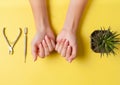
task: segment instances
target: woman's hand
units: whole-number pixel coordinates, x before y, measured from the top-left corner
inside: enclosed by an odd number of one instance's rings
[[[56,51],[66,58],[66,60],[70,62],[76,57],[77,51],[77,47],[76,32],[78,27],[79,21],[81,17],[82,13],[86,3],[87,3],[87,0],[70,0],[70,3],[66,17],[65,23],[64,24],[63,29],[59,35],[58,34],[57,40],[57,44],[55,50],[56,48]]]
[[[37,32],[32,42],[32,54],[34,58],[34,62],[35,61],[37,60],[37,56],[42,57],[40,58],[44,58],[44,57],[49,55],[51,51],[52,52],[54,50],[55,46],[55,37],[51,29],[51,27],[49,21],[47,9],[46,0],[30,0],[30,2],[33,13],[35,21],[35,25],[36,25]]]
[[[74,32],[63,29],[60,33],[57,38],[57,42],[55,50],[59,53],[61,54],[61,56],[65,57],[65,58],[68,62],[72,62],[72,60],[76,57],[77,51],[77,47],[76,34]]]
[[[54,50],[55,46],[55,37],[51,29],[50,28],[46,28],[46,29],[41,30],[38,32],[36,34],[33,40],[31,45],[32,47],[32,54],[34,58],[34,62],[35,61],[37,60],[37,56],[41,57],[42,58],[43,58],[49,55],[51,51],[52,52]]]

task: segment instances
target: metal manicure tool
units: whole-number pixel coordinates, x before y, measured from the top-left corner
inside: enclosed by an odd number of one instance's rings
[[[24,62],[26,63],[27,50],[27,38],[28,30],[27,26],[24,30],[24,38],[25,36],[24,45]]]
[[[15,41],[11,44],[7,37],[5,32],[6,28],[3,28],[3,34],[6,40],[6,41],[9,46],[9,54],[12,55],[14,54],[14,47],[17,42],[19,39],[22,33],[22,29],[20,27],[19,29],[19,33]]]

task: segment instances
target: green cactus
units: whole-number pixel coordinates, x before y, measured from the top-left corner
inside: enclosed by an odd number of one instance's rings
[[[115,55],[116,53],[115,54],[115,49],[119,49],[117,47],[118,43],[120,46],[120,38],[118,38],[120,34],[119,34],[116,32],[111,31],[109,26],[108,30],[106,30],[102,28],[100,29],[102,30],[97,30],[92,33],[91,36],[91,47],[93,51],[101,54],[102,57],[104,54],[108,55],[112,53],[113,54]]]

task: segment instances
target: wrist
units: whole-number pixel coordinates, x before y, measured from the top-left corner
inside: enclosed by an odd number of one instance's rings
[[[65,32],[69,32],[75,34],[76,34],[76,30],[70,27],[63,27],[62,31],[63,29]]]
[[[70,23],[72,24],[64,24],[63,30],[74,33],[76,33],[77,29],[77,25],[76,27],[74,23]]]
[[[73,16],[69,14],[68,16],[67,14],[67,17],[65,21],[64,27],[63,28],[68,31],[70,31],[76,33],[78,26],[79,20],[78,16]]]
[[[40,31],[46,31],[44,30],[50,29],[50,25],[48,20],[42,19],[44,20],[40,20],[36,22],[36,27],[37,29],[35,30]]]

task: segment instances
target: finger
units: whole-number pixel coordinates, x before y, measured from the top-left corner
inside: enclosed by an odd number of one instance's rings
[[[53,51],[52,43],[51,42],[49,38],[47,37],[49,36],[45,36],[45,40],[47,45],[48,45],[48,48],[50,52]]]
[[[51,38],[52,47],[55,48],[55,43]]]
[[[77,47],[73,46],[75,47],[72,47],[72,53],[70,57],[68,59],[69,62],[71,62],[75,59],[77,51]]]
[[[57,51],[60,44],[62,40],[62,38],[59,42],[58,40],[55,48],[56,52]]]
[[[39,45],[39,57],[44,58],[45,56],[44,49],[41,43]]]
[[[32,45],[32,50],[33,60],[36,61],[37,60],[38,50],[37,45]]]
[[[63,47],[66,40],[67,39],[63,39],[58,48],[58,53],[61,53]]]
[[[49,50],[47,45],[44,39],[42,42],[42,44],[44,49],[45,55],[46,56],[50,55],[49,54]]]
[[[61,56],[65,57],[68,45],[70,44],[68,43],[70,42],[66,41],[61,52]]]
[[[66,58],[68,61],[69,56],[70,57],[72,49],[71,46],[68,46],[66,53]]]

